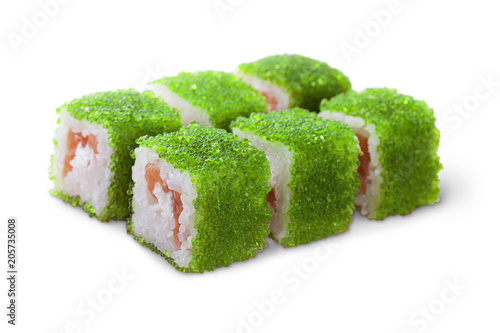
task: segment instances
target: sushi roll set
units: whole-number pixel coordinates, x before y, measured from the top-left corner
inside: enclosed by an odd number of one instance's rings
[[[67,103],[57,109],[59,116],[50,171],[53,195],[82,208],[100,221],[126,220],[128,232],[141,244],[162,256],[180,272],[203,272],[251,258],[266,247],[267,236],[285,248],[310,243],[348,230],[355,209],[370,219],[381,220],[393,215],[406,215],[422,205],[431,205],[439,200],[438,174],[442,167],[437,154],[439,135],[432,110],[425,103],[387,88],[352,91],[350,81],[343,73],[323,62],[302,56],[287,54],[268,57],[239,66],[234,74],[217,71],[183,72],[151,82],[151,90],[140,93],[131,89],[90,94]]]

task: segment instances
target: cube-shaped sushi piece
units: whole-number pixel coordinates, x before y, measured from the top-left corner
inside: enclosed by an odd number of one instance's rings
[[[262,94],[266,99],[269,111],[277,111],[297,107],[304,108],[318,113],[321,100],[325,98],[330,98],[351,88],[351,82],[340,70],[330,67],[327,63],[299,55],[284,55],[269,56],[253,62],[241,64],[237,70],[237,75],[243,78],[246,83],[250,84]]]
[[[269,233],[268,224],[272,214],[265,197],[269,191],[268,180],[270,176],[269,163],[264,153],[255,148],[248,140],[241,141],[236,137],[220,129],[192,124],[176,132],[152,137],[145,137],[138,140],[139,146],[134,153],[132,205],[133,213],[128,223],[128,231],[142,244],[162,256],[181,272],[200,272],[230,265],[232,262],[246,260],[254,256],[266,246],[265,238]]]
[[[240,116],[247,116],[254,112],[266,112],[265,98],[249,85],[239,78],[232,74],[218,71],[193,72],[195,73],[182,72],[174,77],[166,77],[155,81],[150,84],[156,95],[160,97],[171,106],[179,110],[183,119],[184,126],[192,121],[205,125],[228,130],[230,122]]]
[[[122,220],[130,214],[128,189],[131,181],[131,169],[133,162],[130,152],[137,146],[136,139],[147,134],[154,135],[179,129],[182,125],[179,112],[169,106],[151,92],[140,93],[134,90],[121,90],[112,92],[94,93],[69,102],[58,108],[59,118],[54,140],[55,148],[50,169],[50,176],[54,184],[52,194],[74,205],[78,205],[101,221]]]
[[[231,124],[233,133],[243,139],[248,139],[259,149],[265,152],[270,162],[271,170],[269,184],[272,189],[268,194],[267,200],[274,213],[270,225],[271,237],[285,247],[295,246],[318,240],[347,230],[355,207],[356,197],[360,182],[357,172],[359,147],[354,132],[346,125],[336,122],[329,122],[318,118],[316,114],[298,108],[293,110],[263,114],[254,114],[248,118],[239,118]]]
[[[352,91],[322,102],[320,118],[339,121],[348,125],[354,130],[360,142],[361,149],[359,174],[362,182],[357,201],[357,205],[361,213],[371,219],[381,220],[390,215],[406,215],[418,207],[437,202],[440,191],[438,174],[442,167],[437,152],[439,144],[439,132],[435,125],[435,118],[432,110],[423,102],[406,95],[398,94],[395,89],[375,88],[357,92]]]

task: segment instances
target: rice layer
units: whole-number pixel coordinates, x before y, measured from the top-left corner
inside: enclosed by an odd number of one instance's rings
[[[68,195],[74,197],[79,196],[80,200],[80,204],[87,203],[93,207],[97,216],[101,213],[108,203],[108,190],[113,174],[109,169],[110,160],[113,150],[108,144],[109,136],[106,129],[97,124],[93,124],[85,120],[78,120],[70,116],[68,112],[62,110],[60,114],[60,123],[55,134],[55,139],[57,144],[53,158],[54,162],[51,169],[51,175],[54,179],[54,190],[64,192]],[[68,153],[68,133],[70,130],[84,137],[92,135],[97,139],[97,154],[88,146],[84,146],[79,142],[73,159],[69,162],[73,169],[64,176],[63,173],[66,156]]]
[[[271,177],[269,181],[269,186],[274,190],[275,200],[276,198],[274,213],[270,223],[270,230],[274,238],[278,240],[282,239],[286,233],[286,227],[290,219],[288,212],[290,208],[290,202],[292,195],[291,189],[287,186],[291,178],[290,169],[293,153],[289,151],[287,147],[281,143],[267,141],[250,132],[243,132],[238,128],[234,128],[233,133],[241,139],[245,138],[251,141],[254,146],[258,149],[265,152],[266,156],[270,163],[271,173]]]
[[[192,201],[198,196],[187,171],[181,172],[174,168],[172,164],[166,162],[157,155],[153,150],[143,147],[135,149],[136,161],[132,169],[132,178],[134,182],[133,195],[133,213],[132,217],[134,234],[155,245],[157,249],[163,252],[167,251],[169,255],[179,267],[187,268],[192,258],[192,240],[196,234],[196,230],[194,226],[194,218],[195,210]],[[182,205],[183,209],[178,219],[179,227],[178,239],[181,243],[180,250],[177,246],[174,231],[176,224],[173,211],[174,201],[171,192],[164,192],[159,183],[156,184],[153,192],[156,198],[150,193],[145,176],[146,165],[150,163],[155,164],[160,170],[160,176],[167,184],[169,189],[181,194]]]
[[[166,86],[162,84],[156,83],[152,83],[151,86],[152,90],[157,97],[161,97],[167,104],[173,108],[179,110],[182,120],[183,125],[187,126],[190,122],[194,121],[199,124],[208,126],[212,126],[209,116],[205,110],[199,107],[190,104],[189,102],[182,98],[177,94],[173,92]]]
[[[268,107],[267,111],[277,111],[284,110],[289,108],[289,97],[284,88],[281,87],[268,81],[262,80],[255,76],[247,75],[237,75],[240,77],[248,84],[250,84],[255,89],[259,91],[266,99],[266,103]]]
[[[359,208],[362,215],[366,215],[370,217],[375,216],[380,196],[380,189],[383,179],[381,175],[382,169],[379,159],[379,154],[377,150],[379,142],[379,140],[373,124],[366,124],[362,118],[349,116],[339,112],[322,111],[317,115],[324,119],[338,121],[347,125],[358,135],[368,139],[368,149],[370,157],[368,180],[366,187],[366,191],[358,194],[356,204]]]

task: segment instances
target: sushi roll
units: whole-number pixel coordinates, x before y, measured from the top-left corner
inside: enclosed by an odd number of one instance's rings
[[[191,121],[204,125],[228,130],[230,122],[240,116],[247,116],[254,112],[265,112],[266,108],[265,99],[254,89],[233,74],[217,71],[204,71],[194,73],[182,72],[174,77],[166,77],[150,83],[153,91],[167,103],[180,111],[184,125],[188,125]]]
[[[242,139],[248,139],[259,149],[264,151],[270,162],[271,172],[269,183],[271,190],[266,197],[274,213],[270,225],[271,237],[283,246],[288,247],[309,243],[347,230],[355,207],[356,196],[360,182],[357,172],[359,151],[354,132],[346,125],[336,122],[328,122],[305,110],[296,108],[292,110],[265,114],[254,114],[248,118],[239,118],[231,124],[233,133]]]
[[[72,101],[58,108],[59,118],[54,140],[55,147],[50,169],[50,177],[54,185],[51,193],[67,202],[80,206],[92,216],[96,216],[99,221],[121,220],[130,215],[128,190],[131,179],[131,169],[133,162],[129,152],[136,147],[135,139],[148,134],[154,135],[177,130],[182,126],[179,112],[171,108],[151,92],[140,93],[134,90],[120,90],[113,92],[94,93]]]
[[[339,121],[350,126],[355,132],[359,140],[361,149],[359,172],[362,184],[360,188],[357,203],[361,213],[371,219],[381,220],[391,215],[406,215],[418,207],[437,202],[440,191],[438,173],[442,168],[437,152],[439,144],[439,132],[435,125],[433,110],[424,102],[402,94],[398,94],[396,90],[384,88],[357,92],[351,91],[322,102],[320,118]]]
[[[269,191],[268,180],[270,176],[269,163],[264,153],[253,147],[248,140],[241,141],[236,137],[220,129],[192,124],[176,132],[152,137],[145,137],[138,140],[139,147],[134,150],[135,163],[132,170],[133,186],[132,206],[133,214],[128,223],[128,232],[134,235],[139,242],[162,256],[177,269],[183,272],[200,272],[226,266],[236,261],[242,261],[254,256],[266,246],[265,239],[269,232],[268,224],[272,214],[266,202],[266,196]]]
[[[265,57],[254,62],[241,64],[237,70],[237,75],[260,92],[266,99],[268,111],[277,111],[297,107],[304,108],[315,112],[319,111],[319,105],[322,99],[330,98],[351,88],[351,84],[348,78],[340,71],[331,67],[326,63],[303,56],[285,54]]]

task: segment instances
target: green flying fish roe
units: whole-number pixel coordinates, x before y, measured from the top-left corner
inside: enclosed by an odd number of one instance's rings
[[[318,111],[321,100],[325,98],[330,98],[336,95],[351,89],[351,84],[349,80],[340,70],[331,67],[326,63],[299,55],[291,55],[285,54],[265,57],[254,62],[241,64],[238,68],[240,74],[255,76],[263,80],[268,81],[285,89],[290,99],[289,108],[299,107],[307,109],[311,111]]]
[[[160,157],[180,171],[188,171],[198,195],[193,203],[195,209],[194,224],[197,233],[192,242],[192,259],[187,269],[177,266],[167,253],[162,253],[152,244],[146,242],[139,234],[135,237],[139,242],[161,255],[179,270],[185,272],[200,272],[226,266],[236,261],[242,261],[254,256],[266,246],[265,237],[269,235],[268,224],[272,216],[265,197],[269,191],[270,166],[264,152],[254,148],[250,141],[242,140],[222,130],[211,127],[198,126],[194,122],[177,132],[153,137],[145,137],[138,140],[139,145],[154,150]],[[133,221],[129,218],[128,231],[133,234]]]
[[[110,163],[110,169],[114,176],[111,181],[108,191],[108,204],[96,218],[104,223],[111,219],[122,220],[130,215],[128,190],[131,179],[131,168],[134,162],[129,152],[136,147],[136,139],[145,135],[156,135],[160,133],[175,131],[182,127],[182,120],[177,110],[171,108],[159,98],[155,97],[153,93],[148,91],[141,93],[131,89],[90,94],[67,103],[57,109],[57,114],[64,110],[77,120],[84,120],[101,125],[109,134],[109,145],[113,150]],[[82,206],[91,216],[95,216],[95,209],[89,204],[80,200],[79,196],[72,197],[61,191],[51,190],[53,195],[73,204]]]
[[[240,116],[247,116],[254,112],[265,112],[267,108],[265,99],[261,94],[235,75],[218,71],[205,71],[196,73],[181,72],[175,77],[166,77],[153,82],[167,86],[172,91],[188,102],[192,105],[205,110],[209,117],[212,126],[228,130],[230,122]]]
[[[374,88],[358,92],[351,91],[333,98],[329,101],[325,100],[321,103],[321,110],[343,113],[352,116],[362,118],[366,124],[373,124],[379,140],[378,151],[382,172],[383,181],[380,195],[379,204],[375,215],[369,217],[381,220],[388,216],[397,214],[406,215],[418,207],[439,201],[438,195],[440,194],[438,172],[443,169],[437,153],[440,137],[439,131],[435,126],[435,119],[433,110],[429,108],[425,102],[416,100],[410,96],[398,94],[397,90],[384,88]]]
[[[250,132],[267,141],[275,143],[283,143],[293,154],[290,168],[291,178],[288,184],[292,194],[288,213],[290,220],[286,227],[286,236],[279,241],[281,245],[286,247],[309,243],[347,230],[353,214],[357,194],[360,183],[357,172],[358,162],[358,145],[353,131],[346,125],[336,122],[331,122],[320,119],[315,114],[298,108],[292,110],[262,114],[254,114],[247,118],[239,118],[231,124],[231,128],[238,128],[244,132]]]

